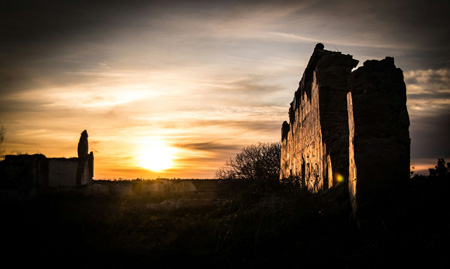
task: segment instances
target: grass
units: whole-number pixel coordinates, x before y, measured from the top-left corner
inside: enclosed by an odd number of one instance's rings
[[[289,185],[276,184],[268,186],[247,182],[226,182],[219,197],[229,199],[226,204],[163,210],[155,210],[147,205],[155,202],[151,197],[139,196],[122,197],[107,195],[86,196],[75,193],[49,193],[28,201],[1,203],[2,216],[0,233],[2,246],[1,257],[3,261],[12,261],[15,265],[36,264],[75,267],[81,266],[96,267],[185,267],[189,265],[200,267],[234,268],[249,267],[285,267],[289,266],[353,268],[372,268],[420,265],[437,268],[449,266],[447,242],[450,238],[450,226],[448,222],[449,190],[450,180],[422,178],[415,178],[410,181],[394,199],[398,206],[393,211],[386,214],[386,219],[373,224],[370,228],[361,230],[353,218],[345,186],[340,186],[319,194],[312,194]]]

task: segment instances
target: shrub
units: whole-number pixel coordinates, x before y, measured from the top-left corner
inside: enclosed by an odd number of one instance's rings
[[[225,166],[219,169],[216,173],[216,177],[220,179],[229,180],[237,179],[242,180],[255,180],[274,181],[278,181],[280,172],[280,166],[281,144],[277,142],[275,143],[261,143],[243,148],[242,152],[238,153],[235,157],[226,162]]]

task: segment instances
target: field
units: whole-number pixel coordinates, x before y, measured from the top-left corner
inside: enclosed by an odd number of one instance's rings
[[[96,267],[184,267],[188,266],[229,268],[252,267],[284,267],[289,266],[355,268],[405,267],[415,265],[437,268],[449,266],[450,225],[448,221],[450,180],[417,177],[410,180],[394,201],[399,205],[393,214],[387,214],[386,220],[361,229],[353,219],[345,185],[317,194],[312,194],[298,189],[291,184],[262,184],[251,182],[226,182],[218,195],[222,203],[169,209],[156,209],[152,205],[160,203],[160,199],[143,195],[117,196],[109,194],[85,195],[78,192],[62,192],[50,191],[29,201],[1,202],[1,258],[4,264],[11,261],[15,266],[34,265],[73,267],[79,266]]]

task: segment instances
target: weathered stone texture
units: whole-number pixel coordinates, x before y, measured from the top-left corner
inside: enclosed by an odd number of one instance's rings
[[[64,158],[48,158],[49,168],[49,186],[54,188],[59,187],[75,187],[77,184],[76,178],[78,166],[78,158],[72,158],[68,159]]]
[[[48,164],[48,160],[43,154],[36,154],[34,155],[6,155],[4,161],[0,162],[0,199],[19,198],[30,198],[36,195],[38,189],[44,189],[48,187],[49,175]]]
[[[350,55],[324,50],[323,45],[318,43],[300,82],[289,110],[290,123],[283,123],[282,132],[281,178],[292,176],[297,176],[301,178],[301,185],[312,191],[317,191],[328,188],[337,183],[338,178],[346,178],[348,174],[348,137],[346,95],[349,87],[348,80],[352,68],[358,64]]]
[[[393,58],[387,57],[382,61],[366,61],[363,66],[353,72],[350,82],[352,91],[348,93],[348,109],[350,134],[349,141],[350,147],[349,151],[350,172],[349,189],[354,212],[358,211],[358,218],[364,218],[365,213],[373,215],[372,207],[380,208],[380,203],[401,184],[402,180],[409,179],[410,153],[409,120],[406,104],[406,87],[404,82],[402,70],[395,67]]]
[[[294,176],[301,177],[301,186],[315,192],[329,188],[338,183],[347,181],[354,213],[361,219],[365,218],[364,214],[373,214],[374,208],[385,208],[387,193],[395,193],[396,188],[401,185],[402,180],[409,177],[410,148],[409,127],[409,118],[406,105],[406,89],[401,69],[395,67],[393,58],[388,57],[380,61],[366,61],[363,66],[352,73],[351,71],[358,63],[351,56],[325,50],[322,44],[318,44],[306,68],[289,110],[289,123],[283,122],[282,129],[281,168],[280,178]]]

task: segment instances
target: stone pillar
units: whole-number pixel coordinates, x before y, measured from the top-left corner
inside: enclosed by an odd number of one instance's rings
[[[88,157],[89,174],[89,182],[93,182],[92,181],[94,174],[94,156],[93,151],[91,151]]]
[[[88,160],[88,135],[86,130],[84,130],[81,134],[80,139],[78,145],[78,163],[76,179],[76,185],[79,186],[82,184],[82,179],[85,175],[86,171],[85,169],[87,160]]]
[[[391,203],[396,191],[409,176],[410,158],[409,119],[406,104],[406,87],[404,82],[402,70],[395,67],[393,57],[388,57],[380,61],[373,60],[364,62],[364,66],[353,72],[350,80],[351,92],[347,94],[348,112],[349,136],[349,190],[354,214],[360,220],[373,220],[381,218],[386,210],[392,207]]]

